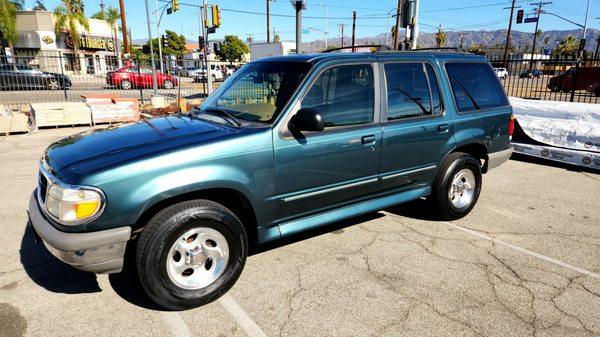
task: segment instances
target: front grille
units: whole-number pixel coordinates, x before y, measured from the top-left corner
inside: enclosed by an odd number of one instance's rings
[[[44,174],[40,173],[39,176],[39,181],[38,185],[40,202],[43,204],[46,200],[46,194],[48,186],[48,181]]]

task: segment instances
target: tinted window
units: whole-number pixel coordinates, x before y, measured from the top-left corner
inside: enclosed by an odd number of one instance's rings
[[[0,65],[0,71],[14,71],[14,66],[11,64],[7,64],[3,65]]]
[[[313,108],[321,112],[324,118],[326,127],[333,127],[363,124],[372,122],[374,111],[374,96],[373,73],[371,65],[348,65],[330,68],[322,73],[313,84],[311,88],[303,100],[301,106],[303,108]]]
[[[461,112],[496,107],[507,106],[508,102],[505,94],[497,78],[488,64],[484,63],[447,63],[446,67],[458,110]]]
[[[441,105],[438,86],[435,74],[431,65],[420,63],[393,63],[385,65],[388,105],[388,120],[392,120],[419,116],[436,115],[441,112]]]

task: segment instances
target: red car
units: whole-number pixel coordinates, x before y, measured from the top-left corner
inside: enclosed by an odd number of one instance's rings
[[[143,87],[148,88],[153,86],[152,69],[135,66],[126,66],[107,74],[106,80],[109,85],[113,85],[125,90],[131,89],[135,87]],[[161,73],[156,71],[157,86],[166,89],[171,89],[179,84],[176,77],[171,75]]]

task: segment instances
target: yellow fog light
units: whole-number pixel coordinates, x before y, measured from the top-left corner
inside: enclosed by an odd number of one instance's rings
[[[65,225],[74,225],[78,224],[82,221],[91,219],[99,213],[102,207],[103,197],[100,191],[83,188],[67,188],[54,184],[49,187],[46,199],[46,209],[49,214]]]

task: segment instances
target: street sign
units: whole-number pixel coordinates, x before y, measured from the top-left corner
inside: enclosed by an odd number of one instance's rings
[[[529,17],[531,18],[526,18],[524,19],[524,23],[533,23],[538,22],[538,17]]]
[[[309,29],[302,29],[302,34],[309,34],[310,33]]]

